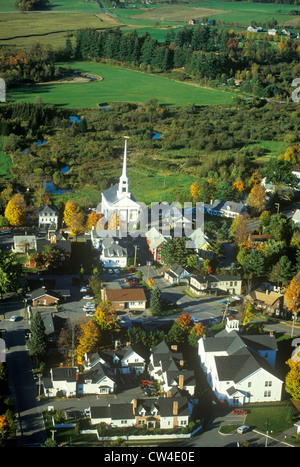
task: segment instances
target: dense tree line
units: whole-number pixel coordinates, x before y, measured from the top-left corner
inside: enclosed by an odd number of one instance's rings
[[[161,44],[147,33],[140,37],[136,31],[124,34],[119,29],[115,30],[98,31],[93,29],[82,29],[77,32],[74,49],[69,41],[66,47],[66,55],[82,59],[107,59],[119,61],[149,71],[167,72],[174,69],[180,71],[183,79],[195,78],[201,82],[209,82],[215,85],[227,85],[231,78],[234,86],[234,78],[242,81],[242,90],[260,97],[269,97],[285,98],[291,94],[287,81],[299,72],[299,41],[280,37],[275,38],[264,34],[260,36],[213,28],[203,25],[197,27],[187,27],[177,31],[172,30],[168,32],[165,42]]]

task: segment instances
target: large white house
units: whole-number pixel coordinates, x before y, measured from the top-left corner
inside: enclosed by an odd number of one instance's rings
[[[239,335],[239,321],[228,316],[226,328],[214,337],[202,337],[198,343],[198,352],[201,368],[206,374],[207,380],[218,399],[227,401],[229,405],[241,405],[245,403],[281,401],[282,387],[283,382],[279,379],[274,370],[276,358],[277,347],[275,335]]]
[[[122,174],[118,183],[103,192],[102,197],[100,211],[109,221],[110,216],[117,215],[120,226],[129,224],[135,227],[138,221],[138,218],[141,212],[141,207],[129,190],[129,182],[127,174],[127,139],[125,139],[125,144]]]

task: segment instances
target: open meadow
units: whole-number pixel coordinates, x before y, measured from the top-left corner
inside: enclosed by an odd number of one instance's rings
[[[160,76],[151,75],[141,72],[100,63],[92,62],[74,62],[60,65],[67,66],[73,70],[101,76],[104,80],[85,83],[53,84],[37,84],[22,86],[12,89],[8,94],[8,99],[13,102],[27,101],[33,103],[38,98],[44,102],[53,104],[63,107],[78,108],[97,107],[99,103],[120,102],[142,103],[154,98],[161,104],[181,106],[193,103],[197,105],[207,105],[232,103],[232,93],[195,86],[170,80]]]

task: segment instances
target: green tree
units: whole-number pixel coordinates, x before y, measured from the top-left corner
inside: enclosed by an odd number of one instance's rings
[[[180,265],[184,267],[187,265],[188,257],[190,253],[186,247],[185,239],[180,237],[176,237],[171,239],[167,239],[167,241],[163,243],[161,250],[162,261],[163,260],[165,264],[170,265],[174,263],[178,263]]]
[[[14,254],[10,252],[4,252],[0,249],[0,294],[2,299],[3,294],[13,291],[15,292],[19,289],[20,285],[19,279],[22,273],[23,267]]]
[[[29,354],[35,358],[37,364],[40,364],[47,351],[47,339],[45,331],[45,326],[42,318],[39,312],[36,312],[33,317],[31,321],[31,325],[30,329],[31,333],[31,337],[28,342]]]
[[[157,316],[161,314],[163,307],[163,301],[162,294],[161,290],[157,287],[154,287],[151,293],[150,304],[150,308],[154,316]]]

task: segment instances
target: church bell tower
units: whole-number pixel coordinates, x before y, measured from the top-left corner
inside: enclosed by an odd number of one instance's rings
[[[123,165],[122,174],[119,180],[119,185],[117,193],[118,198],[120,199],[124,197],[125,196],[130,196],[129,187],[129,183],[127,175],[127,143],[128,137],[125,137],[125,143],[124,152]]]

